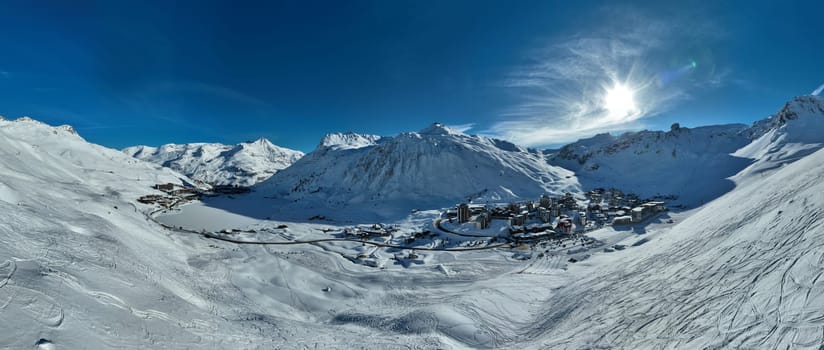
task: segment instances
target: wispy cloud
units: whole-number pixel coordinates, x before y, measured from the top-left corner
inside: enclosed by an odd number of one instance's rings
[[[622,8],[607,8],[600,11],[597,26],[582,33],[574,33],[556,38],[543,48],[533,53],[528,63],[514,71],[502,84],[519,96],[520,102],[502,113],[501,120],[484,133],[532,146],[537,146],[564,143],[597,133],[643,128],[643,118],[658,114],[669,109],[676,103],[690,98],[692,89],[717,87],[723,85],[730,71],[717,68],[707,47],[721,36],[720,31],[709,23],[693,20],[694,14],[684,18],[653,19],[637,10]],[[605,108],[606,91],[617,84],[627,85],[635,96],[635,107],[631,113],[616,115]]]
[[[824,92],[824,84],[823,84],[820,86],[811,93],[811,95],[813,95],[818,96],[823,90]]]
[[[458,132],[463,133],[467,132],[471,130],[475,127],[475,123],[468,123],[464,124],[452,125],[447,125],[447,127]]]
[[[219,139],[224,135],[223,131],[205,123],[204,119],[211,122],[224,123],[237,114],[241,114],[245,117],[263,117],[275,115],[275,109],[270,103],[237,90],[219,85],[195,81],[178,80],[155,82],[137,87],[126,95],[117,97],[118,102],[139,117],[179,128],[191,130],[214,139]]]
[[[218,85],[195,81],[165,81],[158,84],[150,86],[151,89],[164,93],[183,94],[199,94],[215,98],[219,98],[235,102],[255,108],[263,108],[268,109],[273,108],[271,104],[258,98],[246,94],[237,90]]]
[[[96,125],[86,126],[80,125],[82,126],[76,126],[76,129],[83,130],[101,130],[122,129],[139,127],[141,125],[133,124],[119,124],[117,125]]]

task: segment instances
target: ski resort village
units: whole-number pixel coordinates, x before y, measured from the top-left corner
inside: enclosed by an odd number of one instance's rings
[[[489,231],[504,226],[515,239],[537,239],[543,237],[553,237],[557,233],[569,234],[585,232],[608,225],[620,225],[639,224],[655,214],[667,211],[663,201],[639,201],[637,195],[629,194],[626,200],[620,190],[612,189],[608,191],[597,189],[587,193],[589,201],[579,204],[571,193],[567,193],[562,197],[552,197],[543,194],[538,201],[530,200],[505,204],[487,205],[461,203],[454,208],[446,211],[442,216],[448,219],[449,224],[456,222],[462,227],[467,223],[478,232]],[[501,220],[504,225],[493,225],[493,221]],[[458,228],[459,232],[467,229]],[[638,205],[633,208],[628,205]],[[442,229],[446,225],[440,224]]]
[[[717,1],[713,2],[403,1],[25,1],[0,1],[0,107],[0,125],[0,349],[456,350],[467,349],[570,350],[725,349],[824,350],[824,38],[821,27],[824,2]]]
[[[431,217],[431,224],[411,227],[394,224],[379,223],[350,226],[320,225],[314,228],[326,236],[309,235],[303,239],[294,239],[288,224],[264,220],[249,227],[243,219],[237,227],[206,228],[198,225],[199,218],[189,225],[181,225],[179,218],[185,210],[178,207],[205,196],[210,197],[237,195],[251,192],[250,188],[234,186],[216,186],[208,190],[170,184],[154,185],[155,189],[163,191],[166,195],[149,195],[139,198],[138,202],[157,205],[151,216],[168,229],[233,243],[274,245],[311,244],[326,242],[339,242],[362,243],[353,252],[340,251],[342,256],[353,262],[384,269],[388,260],[394,260],[394,264],[408,267],[408,259],[417,259],[421,255],[415,251],[446,251],[450,252],[473,251],[488,249],[511,250],[513,259],[528,260],[534,255],[549,255],[548,244],[558,248],[551,253],[560,256],[570,255],[568,262],[576,262],[592,250],[601,249],[605,252],[623,249],[624,245],[605,246],[604,242],[588,237],[585,233],[609,226],[630,228],[634,225],[640,226],[654,218],[671,223],[668,215],[658,216],[667,211],[663,201],[641,200],[632,193],[626,194],[616,189],[597,189],[587,192],[585,200],[579,201],[570,192],[558,197],[542,195],[536,200],[489,204],[462,203],[451,208],[422,212],[413,208],[412,214],[421,218]],[[305,218],[307,222],[330,221],[322,214]],[[366,245],[372,248],[366,255],[361,247]],[[382,259],[381,248],[386,248]],[[232,223],[231,218],[221,222]]]
[[[399,342],[419,348],[498,348],[523,344],[527,348],[635,347],[640,335],[657,346],[716,346],[721,339],[746,349],[766,341],[792,346],[824,343],[817,317],[824,291],[816,276],[822,275],[817,247],[821,237],[822,132],[824,128],[824,99],[815,95],[792,99],[774,115],[750,125],[727,125],[600,135],[553,150],[534,150],[496,139],[462,133],[438,123],[392,137],[345,133],[329,134],[310,152],[267,177],[255,168],[289,153],[260,141],[239,147],[208,146],[236,151],[207,153],[204,145],[159,147],[156,164],[134,157],[131,149],[123,152],[88,143],[70,126],[50,126],[32,119],[0,120],[2,236],[0,271],[0,319],[20,325],[14,333],[0,334],[0,344],[84,348],[87,339],[115,342],[131,348],[150,343],[164,347],[270,348],[335,347],[342,342],[386,349]],[[230,164],[200,179],[197,164]],[[764,320],[777,307],[790,323]],[[776,326],[797,334],[789,339],[771,330]],[[211,155],[221,160],[199,160],[191,154]],[[719,297],[718,289],[732,283],[736,286]],[[254,174],[255,180],[240,180],[238,173]],[[694,173],[695,164],[713,165]]]

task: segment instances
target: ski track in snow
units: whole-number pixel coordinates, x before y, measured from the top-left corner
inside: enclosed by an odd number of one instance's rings
[[[14,274],[16,270],[16,263],[12,260],[5,260],[0,266],[0,288],[4,287],[8,282]]]
[[[786,348],[817,347],[822,344],[824,331],[824,285],[818,282],[824,272],[822,243],[822,210],[820,206],[804,204],[790,209],[782,204],[789,203],[791,207],[799,201],[820,203],[821,195],[805,189],[815,187],[824,177],[817,175],[802,180],[783,193],[770,193],[777,196],[767,203],[747,203],[746,198],[755,193],[768,191],[756,186],[734,192],[728,200],[716,202],[682,225],[681,240],[661,252],[633,261],[626,261],[627,265],[571,285],[553,299],[539,323],[522,335],[527,338],[539,338],[551,334],[554,340],[541,342],[542,346],[574,348],[583,344],[598,347],[657,347],[662,346],[685,347]],[[722,206],[731,206],[732,202],[745,207],[732,221],[723,214],[712,214]],[[723,221],[713,218],[714,215],[725,217]],[[691,225],[704,219],[704,225]],[[771,225],[758,225],[771,220]]]

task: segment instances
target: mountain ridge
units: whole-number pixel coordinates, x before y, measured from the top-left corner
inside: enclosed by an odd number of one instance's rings
[[[318,148],[287,168],[254,188],[260,192],[297,201],[312,200],[338,206],[360,203],[408,202],[409,209],[427,205],[442,205],[458,201],[465,201],[471,197],[476,201],[528,198],[547,192],[579,192],[573,175],[568,171],[548,164],[541,153],[518,146],[506,141],[460,133],[436,123],[417,132],[407,132],[391,137],[377,137],[348,133],[346,147],[337,147],[338,143],[327,142],[330,138],[338,141],[340,133],[325,137]]]
[[[133,157],[151,162],[177,170],[195,179],[214,185],[227,185],[250,186],[266,179],[278,171],[289,166],[303,156],[303,152],[293,150],[277,146],[264,137],[257,140],[231,145],[213,143],[168,144],[157,147],[143,146],[134,146],[126,148],[123,152]]]
[[[647,196],[659,194],[675,195],[681,197],[683,204],[690,206],[700,205],[730,190],[749,173],[774,169],[779,165],[812,153],[824,139],[818,130],[824,130],[824,98],[816,96],[799,96],[790,100],[775,113],[750,125],[740,124],[709,125],[691,128],[682,127],[677,123],[673,124],[669,131],[651,131],[647,130],[627,132],[618,135],[601,134],[579,140],[555,150],[544,151],[550,163],[574,171],[585,188],[617,186]],[[700,191],[696,191],[695,182],[698,178],[702,180]]]

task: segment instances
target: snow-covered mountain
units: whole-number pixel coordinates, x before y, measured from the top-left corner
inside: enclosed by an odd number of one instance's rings
[[[786,103],[784,107],[775,114],[765,119],[756,122],[747,131],[748,136],[752,139],[751,143],[735,152],[733,156],[749,158],[755,160],[753,164],[739,174],[735,179],[740,181],[750,174],[772,171],[785,164],[792,162],[821,149],[824,143],[824,97],[816,96],[798,96]]]
[[[278,171],[289,166],[303,156],[302,152],[280,147],[273,144],[264,137],[252,142],[246,142],[235,145],[227,145],[215,143],[169,144],[158,147],[140,146],[129,147],[122,151],[136,158],[159,164],[181,172],[192,178],[214,185],[232,185],[249,186],[267,179]]]
[[[652,196],[658,194],[679,196],[681,202],[690,205],[699,205],[732,189],[734,183],[726,179],[735,174],[750,163],[749,159],[734,157],[729,154],[748,144],[750,140],[745,133],[747,125],[736,124],[688,128],[674,124],[670,131],[649,131],[629,132],[619,135],[602,134],[567,145],[558,150],[547,152],[550,163],[574,171],[584,188],[615,187],[644,196]]]
[[[821,243],[824,239],[824,204],[824,110],[821,98],[796,98],[773,117],[732,136],[737,126],[672,130],[666,133],[640,133],[630,146],[611,154],[595,152],[582,163],[631,155],[654,160],[669,148],[698,158],[696,142],[719,139],[708,151],[723,153],[743,135],[750,143],[733,151],[734,157],[749,159],[742,171],[730,178],[736,187],[694,211],[671,212],[674,224],[659,220],[629,228],[606,228],[587,234],[605,241],[615,236],[626,249],[608,252],[595,248],[587,259],[568,264],[569,251],[520,250],[506,246],[467,252],[417,250],[419,265],[387,265],[383,271],[353,263],[346,256],[409,254],[407,249],[370,247],[358,242],[330,242],[299,245],[239,245],[206,239],[202,235],[164,229],[145,215],[155,208],[135,202],[140,195],[160,193],[151,188],[155,183],[190,183],[182,174],[85,141],[68,126],[52,127],[27,118],[0,122],[0,326],[0,348],[24,349],[125,348],[375,348],[463,349],[468,348],[580,349],[585,348],[820,348],[824,343],[824,287]],[[399,187],[417,179],[434,187],[431,191],[469,191],[475,175],[454,165],[479,166],[477,176],[503,177],[509,191],[489,189],[483,195],[520,195],[520,191],[576,189],[578,185],[571,172],[547,165],[546,155],[504,142],[461,134],[436,126],[391,138],[338,133],[324,139],[316,150],[296,163],[311,161],[326,168],[301,165],[306,181],[295,180],[284,195],[305,210],[307,202],[340,198],[356,211],[395,210],[390,199],[402,200],[409,190]],[[333,223],[288,223],[287,228],[258,232],[283,240],[299,237],[334,237]],[[434,214],[421,211],[399,222],[407,230],[432,229]],[[347,202],[347,192],[325,189],[322,180],[359,186],[362,198]],[[420,166],[460,174],[438,184]],[[271,189],[282,188],[279,175],[294,170],[287,169],[258,186]],[[703,189],[702,171],[694,172],[690,189]],[[511,258],[532,253],[527,262]],[[442,234],[452,240],[475,239]],[[571,156],[559,161],[580,162]]]
[[[556,150],[545,151],[550,163],[574,171],[583,188],[604,187],[617,187],[646,196],[659,194],[680,196],[681,202],[690,206],[700,205],[732,189],[742,176],[732,177],[747,168],[746,173],[764,171],[809,154],[820,148],[824,138],[819,130],[824,130],[824,99],[817,96],[801,96],[793,99],[774,115],[750,125],[734,124],[687,128],[674,124],[670,131],[648,131],[630,132],[619,135],[602,134],[575,142]]]
[[[146,216],[157,208],[137,202],[137,198],[149,194],[163,194],[151,187],[161,183],[187,184],[193,181],[173,170],[128,156],[122,152],[85,142],[70,126],[53,127],[24,117],[15,121],[0,120],[0,330],[0,348],[5,349],[258,349],[347,348],[368,338],[367,347],[390,349],[395,342],[431,345],[418,348],[444,348],[443,343],[407,335],[377,335],[361,330],[323,324],[333,310],[385,286],[381,281],[339,279],[340,256],[327,254],[320,250],[302,251],[288,247],[272,251],[255,247],[240,247],[166,229]],[[321,290],[334,285],[334,291]]]
[[[298,201],[316,201],[338,206],[357,204],[376,204],[397,203],[409,208],[438,207],[471,198],[477,201],[536,197],[545,192],[561,193],[578,189],[577,182],[570,171],[549,165],[541,152],[524,148],[505,141],[463,134],[436,123],[418,132],[403,133],[395,137],[382,137],[350,133],[327,135],[315,150],[258,186],[259,192]]]

